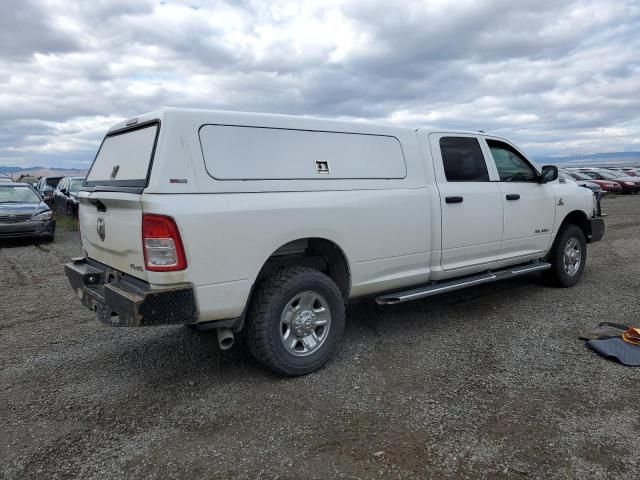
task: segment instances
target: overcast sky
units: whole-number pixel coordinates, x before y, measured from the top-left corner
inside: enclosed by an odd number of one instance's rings
[[[327,0],[312,2],[243,0],[223,2],[128,0],[4,0],[0,22],[0,165],[88,166],[106,129],[118,120],[163,106],[181,106],[361,119],[417,127],[432,126],[491,131],[513,139],[535,158],[553,155],[640,150],[640,1],[560,1],[556,0],[404,1]]]

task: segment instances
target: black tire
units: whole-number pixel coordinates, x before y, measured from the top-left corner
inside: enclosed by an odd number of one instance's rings
[[[565,288],[571,287],[578,283],[583,273],[586,264],[587,248],[585,237],[581,228],[574,224],[567,224],[562,226],[555,239],[548,257],[548,262],[551,263],[551,268],[544,272],[544,277],[547,282],[554,286]],[[580,262],[578,269],[572,274],[568,273],[565,267],[565,249],[573,238],[580,248],[579,256]]]
[[[345,320],[345,308],[342,294],[332,279],[323,273],[314,269],[305,267],[291,267],[278,270],[260,282],[252,298],[247,317],[246,334],[246,342],[250,352],[257,361],[273,372],[286,376],[298,376],[310,373],[322,367],[329,359],[343,332]],[[329,328],[325,339],[316,350],[305,356],[297,356],[286,349],[281,336],[281,317],[285,309],[295,297],[305,292],[319,293],[326,301],[331,316]]]

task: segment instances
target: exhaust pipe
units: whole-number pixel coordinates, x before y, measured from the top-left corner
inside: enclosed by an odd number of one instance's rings
[[[224,351],[229,349],[233,346],[234,342],[234,332],[229,328],[217,328],[217,334],[218,338],[219,348]]]

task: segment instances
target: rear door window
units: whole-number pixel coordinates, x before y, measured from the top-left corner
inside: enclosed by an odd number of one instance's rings
[[[106,136],[100,148],[86,179],[86,185],[91,186],[99,185],[141,187],[146,186],[149,169],[151,164],[156,142],[158,130],[158,123],[147,125],[113,133]]]
[[[442,137],[440,140],[440,146],[445,175],[448,182],[489,182],[489,177],[487,166],[478,139],[473,137]]]

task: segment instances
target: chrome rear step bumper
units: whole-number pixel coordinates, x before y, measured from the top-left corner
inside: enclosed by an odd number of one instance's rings
[[[529,264],[481,274],[454,280],[434,283],[421,287],[380,296],[376,298],[376,302],[381,305],[395,304],[423,298],[478,285],[516,277],[527,274],[546,270],[551,268],[551,264],[543,262],[535,262]]]

